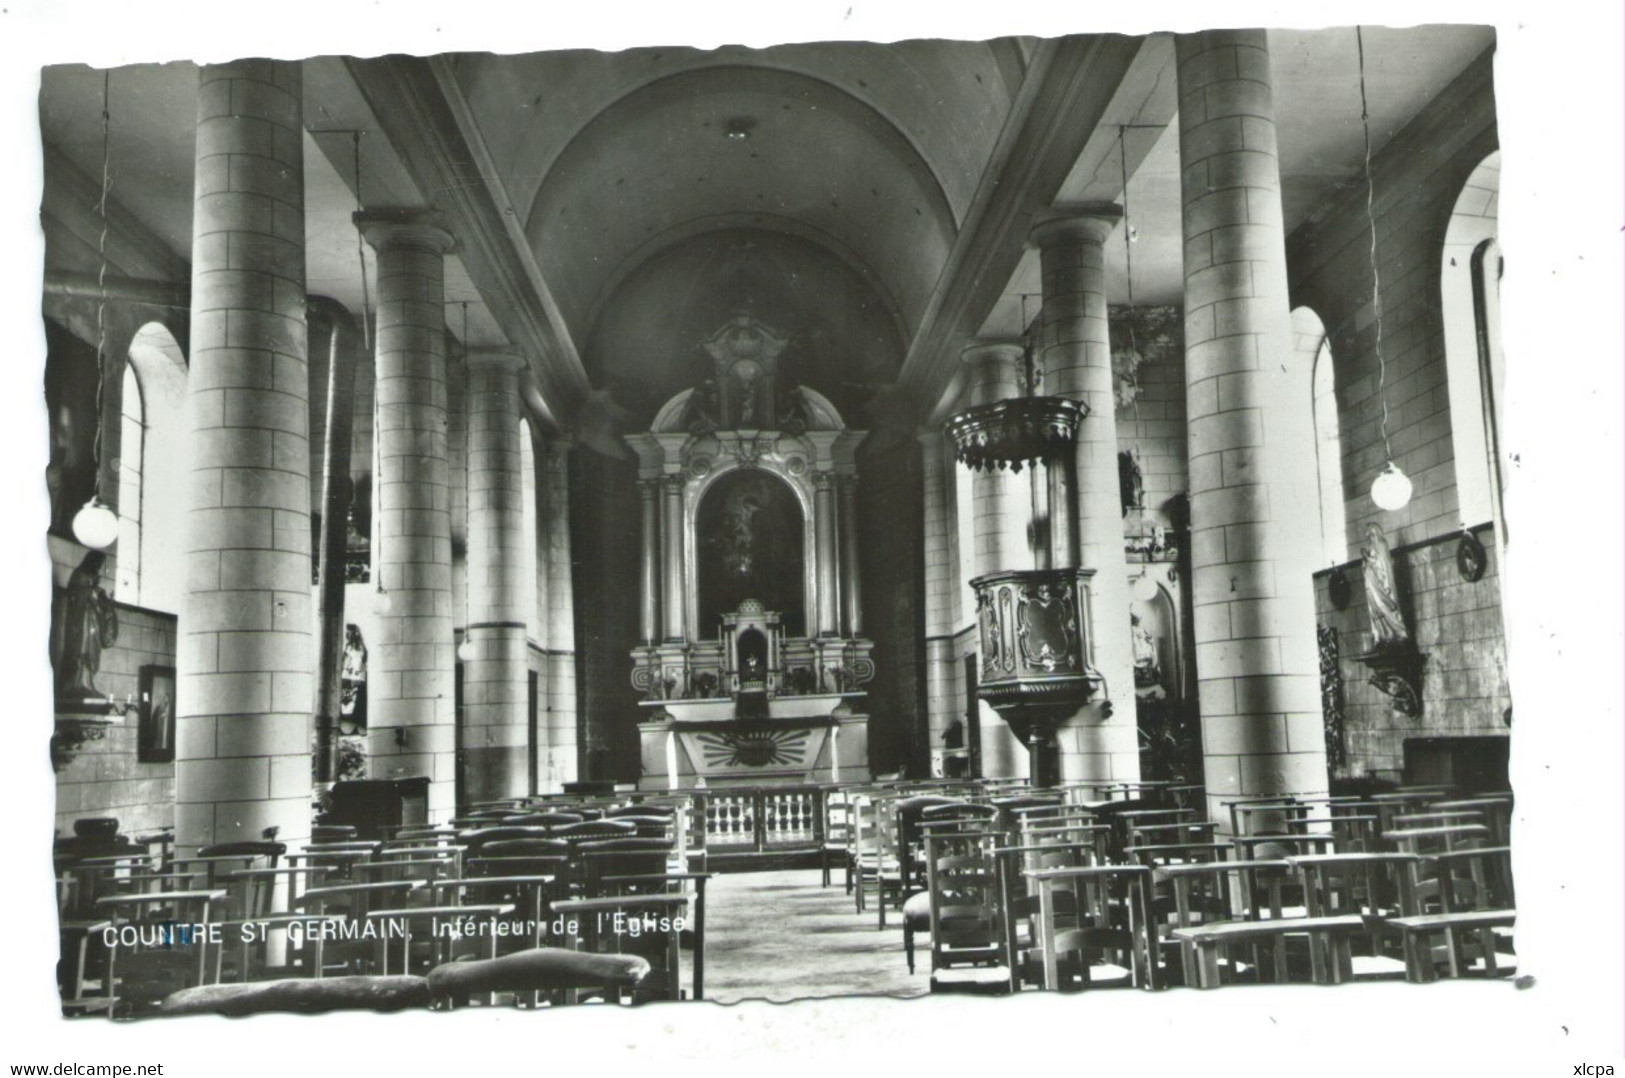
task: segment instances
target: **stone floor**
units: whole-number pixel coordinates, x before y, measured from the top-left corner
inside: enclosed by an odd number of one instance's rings
[[[834,872],[830,888],[821,887],[818,869],[725,874],[712,879],[707,890],[705,997],[722,1003],[750,1000],[780,1001],[849,995],[918,996],[929,994],[929,938],[923,938],[915,975],[908,974],[898,911],[888,911],[888,928],[880,931],[873,904],[860,916]]]

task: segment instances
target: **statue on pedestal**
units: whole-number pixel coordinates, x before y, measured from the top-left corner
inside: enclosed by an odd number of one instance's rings
[[[113,600],[100,585],[100,577],[105,558],[102,552],[91,550],[70,577],[65,601],[61,652],[57,668],[59,696],[64,699],[101,700],[107,695],[97,689],[94,680],[99,670],[102,650],[117,642],[118,620]]]
[[[1394,577],[1390,549],[1380,527],[1374,523],[1367,523],[1365,531],[1365,542],[1361,549],[1364,568],[1364,578],[1373,650],[1402,648],[1411,642],[1400,607]]]

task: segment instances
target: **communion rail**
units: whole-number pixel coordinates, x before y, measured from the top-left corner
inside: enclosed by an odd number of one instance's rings
[[[696,821],[704,818],[704,844],[709,855],[798,853],[817,851],[825,834],[825,808],[828,786],[775,786],[771,787],[734,787],[693,792]]]

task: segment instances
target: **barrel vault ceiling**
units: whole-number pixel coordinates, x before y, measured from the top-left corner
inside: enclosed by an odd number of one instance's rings
[[[304,63],[308,287],[360,311],[367,304],[372,252],[360,250],[349,218],[358,207],[433,207],[459,239],[447,266],[447,327],[470,345],[512,344],[531,360],[530,404],[551,422],[600,426],[604,414],[636,423],[694,377],[698,340],[741,307],[792,335],[801,376],[865,422],[921,423],[953,391],[958,350],[970,337],[1016,335],[1036,309],[1037,259],[1024,240],[1033,222],[1069,203],[1126,202],[1130,219],[1107,246],[1108,293],[1115,303],[1134,302],[1177,303],[1181,288],[1177,119],[1172,37],[1084,36],[1068,38],[787,45],[768,49],[647,48],[616,52],[312,58]],[[114,69],[108,77],[111,273],[185,284],[190,245],[195,67],[174,63]],[[1360,105],[1354,30],[1271,31],[1286,227],[1297,228],[1362,176]],[[47,273],[96,269],[104,72],[67,65],[43,71],[40,109],[46,159]],[[1486,27],[1366,30],[1366,74],[1375,149],[1494,42]]]

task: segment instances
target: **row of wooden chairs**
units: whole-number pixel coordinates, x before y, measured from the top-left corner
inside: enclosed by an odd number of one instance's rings
[[[871,893],[883,915],[895,892],[904,908],[905,949],[912,969],[915,935],[931,932],[933,990],[967,987],[1008,992],[1028,983],[1060,988],[1114,981],[1150,988],[1177,982],[1209,987],[1238,980],[1306,979],[1334,984],[1357,975],[1400,975],[1427,981],[1441,971],[1503,973],[1504,934],[1515,918],[1508,847],[1501,842],[1511,805],[1502,799],[1448,800],[1447,790],[1392,797],[1377,818],[1387,830],[1337,828],[1332,820],[1363,815],[1364,803],[1341,813],[1274,799],[1279,830],[1245,829],[1226,842],[1215,841],[1216,826],[1183,808],[1130,799],[1078,805],[1047,794],[978,803],[928,795],[871,800],[868,819],[861,794],[853,811],[852,885],[859,908]],[[1264,817],[1255,808],[1235,815],[1256,822]],[[910,852],[923,837],[924,855]]]
[[[93,916],[74,919],[71,946],[64,946],[64,1010],[136,1014],[177,989],[199,984],[361,972],[380,975],[415,971],[463,957],[495,958],[501,954],[550,945],[622,953],[650,951],[658,960],[631,998],[703,996],[704,872],[692,872],[681,837],[682,821],[676,805],[613,806],[593,813],[515,813],[464,821],[473,827],[401,828],[385,840],[362,840],[329,830],[297,852],[189,858],[158,866],[134,859],[114,865],[71,866],[66,878],[87,872],[104,881],[100,890],[63,885],[83,914],[82,895],[89,894]],[[157,929],[173,924],[205,926],[197,931],[165,938]],[[681,954],[693,955],[689,984],[683,983]]]

